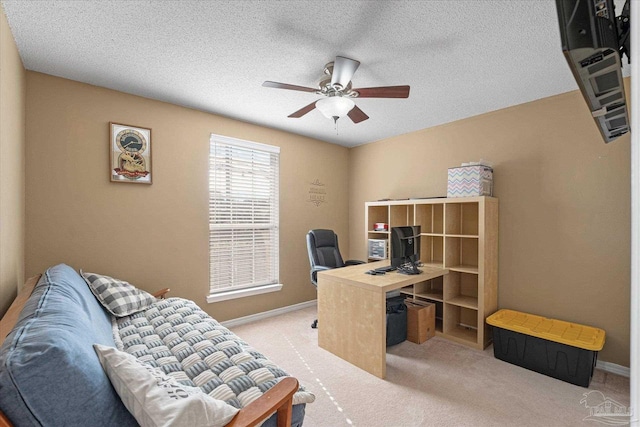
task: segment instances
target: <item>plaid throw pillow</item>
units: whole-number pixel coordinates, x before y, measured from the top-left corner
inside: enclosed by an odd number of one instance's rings
[[[135,313],[144,309],[157,300],[150,294],[135,287],[127,282],[110,277],[93,273],[83,272],[81,269],[80,273],[99,302],[112,314],[117,317],[126,316]]]

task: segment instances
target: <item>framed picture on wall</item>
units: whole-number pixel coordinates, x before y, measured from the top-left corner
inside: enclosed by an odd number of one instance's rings
[[[110,181],[117,182],[152,184],[151,129],[121,124],[110,122]]]

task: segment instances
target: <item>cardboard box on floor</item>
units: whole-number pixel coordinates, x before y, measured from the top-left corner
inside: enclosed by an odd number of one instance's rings
[[[435,304],[422,301],[418,301],[410,299],[406,299],[405,304],[407,307],[407,340],[419,344],[424,342],[435,335]]]

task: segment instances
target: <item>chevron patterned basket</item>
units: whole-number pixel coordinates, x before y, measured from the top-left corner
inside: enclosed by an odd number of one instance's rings
[[[491,167],[480,165],[467,166],[451,168],[448,169],[448,182],[447,197],[463,197],[486,196],[492,196],[493,188],[493,171]]]

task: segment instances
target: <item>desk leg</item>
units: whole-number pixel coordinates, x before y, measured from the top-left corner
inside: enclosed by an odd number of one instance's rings
[[[384,292],[380,292],[342,283],[331,278],[319,277],[318,292],[318,340],[319,346],[376,376],[384,378],[386,374],[386,300]]]

